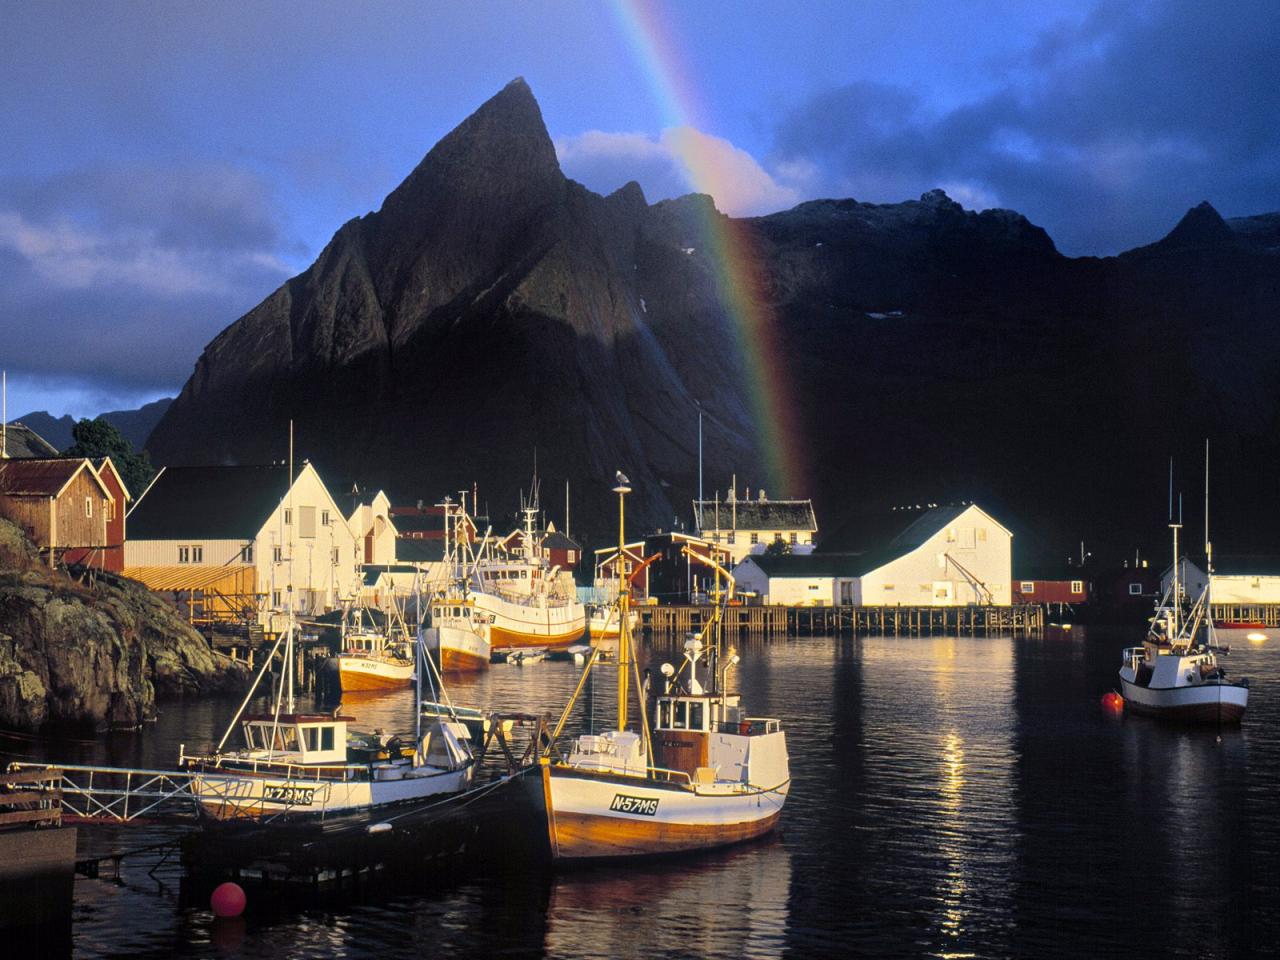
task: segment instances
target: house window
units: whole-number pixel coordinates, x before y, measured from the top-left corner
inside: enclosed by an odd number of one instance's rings
[[[571,565],[576,562],[576,551],[572,550],[568,550],[568,561]]]
[[[252,563],[253,561],[254,549],[253,544],[248,544],[242,548],[241,555],[243,563]]]
[[[273,562],[278,563],[283,561],[282,546],[275,546],[273,549]]]
[[[330,526],[330,512],[327,510],[321,510],[321,526]]]
[[[1071,592],[1074,594],[1083,594],[1083,581],[1071,581]]]
[[[285,525],[292,525],[292,509],[286,508],[283,515],[283,521]]]
[[[1128,586],[1128,591],[1130,595],[1142,595],[1142,585],[1139,583],[1130,583]]]
[[[92,497],[85,497],[85,513],[86,517],[92,517],[93,513]]]
[[[203,563],[203,553],[202,546],[198,545],[191,546],[192,563]]]
[[[953,527],[947,529],[946,534],[946,542],[955,542],[956,538],[956,529]]]
[[[811,584],[808,586],[808,590],[815,591],[819,590],[819,586],[816,584]]]
[[[332,550],[332,564],[336,566],[339,562],[339,548],[335,546]]]
[[[1034,582],[1028,581],[1022,581],[1020,584],[1020,589],[1023,594],[1030,594],[1034,592],[1035,588]]]
[[[276,589],[273,593],[273,606],[277,608],[281,607],[281,591]]]
[[[750,543],[753,545],[758,544],[759,540],[758,533],[753,531],[750,535]]]
[[[729,544],[735,544],[735,532],[729,532],[726,537],[726,542]],[[717,542],[720,538],[717,536]]]
[[[885,591],[892,591],[896,588],[894,584],[884,584],[882,588]]]
[[[178,547],[178,563],[183,564],[190,562],[190,546],[182,545]]]
[[[798,543],[798,534],[795,532],[791,532],[789,535],[789,542],[794,545]]]

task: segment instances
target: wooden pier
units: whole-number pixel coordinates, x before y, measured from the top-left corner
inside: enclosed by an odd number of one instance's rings
[[[1280,604],[1228,604],[1212,603],[1211,608],[1211,615],[1218,627],[1230,627],[1234,624],[1249,625],[1260,623],[1269,628],[1280,628]]]
[[[938,606],[918,607],[896,606],[827,606],[795,607],[775,605],[748,605],[726,608],[724,620],[726,630],[754,636],[819,636],[873,634],[892,636],[1009,634],[1027,636],[1043,631],[1045,623],[1044,608],[1036,603],[1007,606]],[[711,620],[712,606],[683,606],[637,606],[641,626],[657,634],[696,632]]]

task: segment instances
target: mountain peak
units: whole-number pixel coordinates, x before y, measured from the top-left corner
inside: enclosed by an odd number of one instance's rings
[[[433,147],[409,176],[387,197],[383,210],[394,216],[401,210],[418,217],[423,197],[451,194],[458,198],[488,194],[493,191],[508,192],[530,189],[539,194],[545,189],[559,189],[563,180],[554,146],[533,93],[523,78],[517,77],[492,96]]]
[[[1165,248],[1175,248],[1195,247],[1233,242],[1234,235],[1230,228],[1215,208],[1207,201],[1203,201],[1188,211],[1170,233],[1157,244]]]

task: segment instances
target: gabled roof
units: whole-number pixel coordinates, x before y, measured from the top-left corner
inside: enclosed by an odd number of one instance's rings
[[[101,476],[105,471],[109,471],[113,475],[121,490],[124,496],[125,501],[129,502],[133,500],[132,495],[115,465],[109,456],[94,459],[93,462],[95,468]]]
[[[196,539],[254,539],[287,493],[288,475],[285,465],[170,467],[163,470],[128,515],[130,540],[191,538]]]
[[[770,578],[841,577],[860,576],[863,571],[861,567],[862,558],[858,555],[848,554],[784,554],[780,555],[752,554],[745,557],[738,567],[751,562]]]
[[[406,563],[425,563],[442,561],[444,557],[444,542],[442,538],[423,539],[399,538],[395,540],[395,554],[396,560]]]
[[[544,549],[579,550],[581,546],[564,534],[557,531],[553,531],[546,534],[540,542],[540,546]]]
[[[1214,557],[1214,575],[1219,576],[1234,576],[1275,577],[1280,576],[1280,557],[1263,555],[1227,555]]]
[[[81,470],[86,470],[96,484],[108,498],[113,497],[87,458],[66,458],[0,460],[0,495],[46,497],[58,498]]]
[[[10,421],[5,428],[5,451],[8,458],[47,458],[56,457],[60,451],[32,429],[20,421]]]
[[[361,571],[363,581],[366,586],[373,586],[383,574],[416,574],[418,569],[409,563],[401,564],[372,564],[362,566]]]
[[[818,530],[811,500],[758,500],[739,500],[735,502],[698,500],[693,501],[695,523],[699,515],[701,505],[701,530],[704,534],[710,530],[746,530],[755,531]]]

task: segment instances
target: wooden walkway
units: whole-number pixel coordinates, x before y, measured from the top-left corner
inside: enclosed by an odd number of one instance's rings
[[[1031,635],[1042,631],[1045,623],[1044,610],[1038,603],[1008,606],[964,606],[940,607],[871,606],[794,607],[770,605],[728,607],[725,620],[727,630],[758,636],[817,636],[871,634],[898,636],[950,634],[965,635],[1013,634]],[[710,620],[713,608],[709,606],[638,606],[641,626],[655,633],[685,633],[699,630]]]

